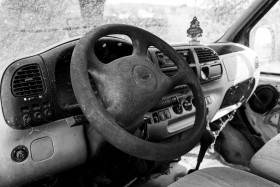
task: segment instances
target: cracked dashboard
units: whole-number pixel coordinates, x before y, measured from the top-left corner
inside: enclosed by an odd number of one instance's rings
[[[7,68],[3,76],[1,93],[2,107],[3,112],[6,123],[13,129],[25,129],[51,123],[58,120],[73,116],[79,116],[75,121],[81,121],[85,120],[79,107],[72,89],[70,77],[70,68],[71,56],[77,40],[73,40],[56,46],[36,55],[24,58],[16,61]],[[239,107],[242,103],[248,99],[256,86],[258,79],[258,62],[255,53],[246,47],[237,44],[229,43],[218,44],[194,46],[186,45],[172,45],[175,49],[186,61],[190,66],[200,81],[205,97],[208,113],[207,117],[209,121],[214,121]],[[148,124],[151,139],[164,138],[189,128],[193,125],[195,113],[195,107],[192,101],[193,97],[190,89],[186,85],[182,85],[175,88],[167,95],[150,111],[145,116],[144,122]],[[94,49],[97,56],[103,63],[109,63],[118,58],[132,54],[132,46],[128,41],[113,37],[106,37],[99,40]],[[148,50],[148,55],[152,62],[158,65],[166,76],[171,76],[175,74],[178,68],[174,64],[165,54],[152,47]],[[91,80],[93,89],[98,96],[98,91],[92,79]]]

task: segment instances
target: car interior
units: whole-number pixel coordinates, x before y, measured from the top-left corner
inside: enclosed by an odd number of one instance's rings
[[[169,186],[173,187],[190,186],[279,186],[280,182],[280,144],[280,112],[279,108],[280,76],[276,69],[280,67],[268,64],[272,60],[270,56],[260,57],[267,49],[255,47],[257,34],[267,44],[274,41],[278,34],[264,27],[264,32],[252,34],[256,27],[272,8],[279,5],[278,0],[256,0],[249,7],[225,33],[222,37],[213,43],[205,44],[184,42],[179,44],[170,44],[149,31],[132,25],[118,23],[102,24],[92,29],[82,36],[70,39],[51,46],[37,53],[6,61],[0,63],[1,90],[0,127],[0,186],[149,186],[154,187]],[[224,167],[207,167],[200,170],[200,164],[215,152],[220,157]],[[199,152],[195,157],[196,168],[183,167],[180,163],[195,147]],[[265,72],[262,68],[268,66],[276,72]],[[279,49],[273,47],[273,52],[279,55]],[[268,36],[263,34],[268,31]]]

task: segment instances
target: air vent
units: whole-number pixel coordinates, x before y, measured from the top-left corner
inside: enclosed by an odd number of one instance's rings
[[[218,57],[217,53],[212,50],[208,48],[195,48],[196,53],[199,61],[199,63],[205,63],[213,61],[219,60],[219,55]]]
[[[17,70],[13,76],[12,83],[12,92],[14,96],[18,97],[22,97],[39,94],[43,93],[45,90],[44,82],[42,76],[41,70],[38,64],[34,64],[30,65],[24,66]]]

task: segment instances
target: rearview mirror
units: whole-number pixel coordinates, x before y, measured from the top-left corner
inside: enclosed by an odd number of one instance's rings
[[[275,38],[273,29],[266,27],[260,26],[262,27],[257,27],[256,29],[252,30],[250,37],[250,46],[257,54],[260,61],[260,65],[262,65],[268,62],[272,61],[274,50],[274,48]]]

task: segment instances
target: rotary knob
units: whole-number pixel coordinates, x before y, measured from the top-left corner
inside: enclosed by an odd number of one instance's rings
[[[16,147],[12,150],[11,156],[12,160],[16,162],[22,162],[27,159],[29,153],[27,147],[23,146],[24,145],[20,145]]]
[[[29,114],[24,114],[26,115],[23,115],[22,119],[24,127],[25,126],[29,126],[31,123],[32,119],[30,115]]]
[[[174,113],[178,114],[182,114],[183,110],[182,106],[179,104],[176,105],[175,104],[172,108],[174,112]]]

